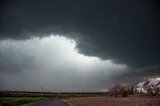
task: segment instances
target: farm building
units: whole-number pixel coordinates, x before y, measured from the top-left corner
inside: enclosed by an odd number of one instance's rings
[[[147,90],[145,85],[147,84],[145,83],[149,83],[147,81],[145,82],[139,82],[134,86],[133,90],[135,94],[138,93],[142,93],[140,92],[147,93]]]
[[[160,80],[158,79],[152,79],[148,81],[139,82],[133,87],[133,91],[135,94],[140,93],[148,93],[149,91],[153,93],[159,93],[160,95]]]

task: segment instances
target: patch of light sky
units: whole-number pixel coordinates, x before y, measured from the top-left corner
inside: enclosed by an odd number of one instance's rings
[[[36,37],[26,40],[5,40],[1,41],[0,46],[1,53],[5,55],[5,58],[8,58],[8,60],[13,61],[12,57],[13,55],[15,59],[16,57],[16,61],[20,61],[19,64],[20,66],[24,67],[22,71],[27,74],[33,79],[44,84],[43,85],[48,88],[56,90],[81,90],[81,91],[94,89],[92,90],[103,89],[104,89],[106,85],[99,85],[103,79],[107,78],[111,78],[112,74],[122,73],[127,70],[127,66],[123,64],[115,64],[110,60],[101,60],[100,58],[87,56],[78,53],[78,48],[76,48],[76,41],[57,35],[52,35],[47,37],[41,38]],[[26,87],[21,88],[20,81],[15,81],[20,79],[18,78],[17,78],[11,74],[3,74],[1,81],[6,84],[8,88],[23,89],[25,88],[32,89],[33,86],[29,86],[29,81]],[[28,57],[32,58],[30,69],[24,66],[29,63],[25,63],[28,58]],[[9,77],[13,79],[11,80],[15,80],[14,86],[11,81],[7,81],[8,76]],[[89,86],[88,83],[96,83],[91,86]],[[24,78],[21,83],[27,82]],[[18,62],[14,62],[15,66],[17,66]],[[81,84],[77,85],[78,89],[74,85],[78,84],[79,83]],[[21,62],[25,64],[22,65]],[[83,82],[85,83],[81,83],[79,82]]]

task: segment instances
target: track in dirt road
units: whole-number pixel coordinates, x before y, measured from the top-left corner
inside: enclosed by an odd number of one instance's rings
[[[69,104],[60,99],[51,99],[53,100],[42,101],[44,102],[36,103],[29,106],[69,106]]]

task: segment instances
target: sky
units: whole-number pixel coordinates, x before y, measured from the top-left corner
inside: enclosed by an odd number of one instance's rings
[[[159,78],[160,76],[160,31],[160,17],[159,10],[160,4],[159,0],[82,0],[8,0],[1,0],[0,7],[0,90],[21,90],[40,91],[43,86],[45,91],[103,91],[118,83],[129,83],[129,84],[152,78]]]

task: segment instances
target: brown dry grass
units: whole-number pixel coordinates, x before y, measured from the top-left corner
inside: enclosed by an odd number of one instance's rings
[[[128,96],[130,97],[122,98],[106,97],[82,97],[69,99],[68,102],[70,105],[71,106],[160,106],[160,97],[148,97],[132,96]]]

